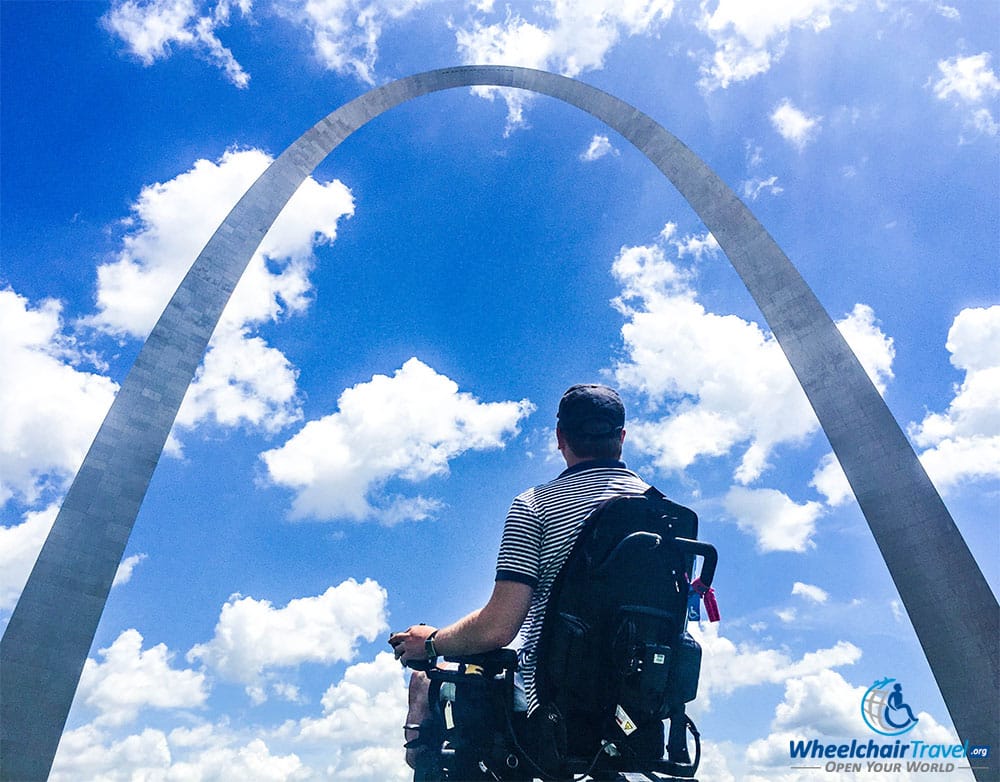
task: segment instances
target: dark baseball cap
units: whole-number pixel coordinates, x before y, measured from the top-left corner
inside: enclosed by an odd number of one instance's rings
[[[624,429],[625,411],[620,395],[613,389],[600,384],[579,384],[571,387],[566,391],[560,400],[557,417],[558,425],[562,430],[581,435],[597,437],[610,436]]]

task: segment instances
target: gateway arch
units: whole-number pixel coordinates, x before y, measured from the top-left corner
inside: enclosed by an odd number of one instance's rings
[[[616,97],[572,79],[537,70],[497,66],[467,66],[424,72],[371,90],[328,115],[285,150],[242,197],[201,252],[148,337],[102,425],[70,489],[0,642],[0,694],[2,713],[0,776],[7,781],[46,778],[115,573],[149,482],[177,412],[226,303],[263,236],[297,187],[346,137],[380,114],[410,99],[440,90],[479,85],[518,88],[555,97],[590,113],[626,138],[666,175],[714,235],[752,295],[793,368],[843,468],[885,560],[962,741],[992,746],[991,756],[975,773],[979,780],[994,779],[1000,743],[1000,696],[997,601],[944,505],[890,411],[819,301],[777,244],[730,188],[694,153],[651,118]]]

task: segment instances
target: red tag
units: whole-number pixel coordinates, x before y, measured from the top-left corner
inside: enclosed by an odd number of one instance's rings
[[[704,586],[699,577],[690,585],[702,598],[704,602],[707,616],[710,622],[715,622],[720,621],[720,613],[713,588]]]

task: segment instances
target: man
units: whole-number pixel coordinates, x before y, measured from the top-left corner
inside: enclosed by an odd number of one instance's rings
[[[613,496],[642,494],[650,487],[620,460],[625,433],[625,410],[618,393],[605,385],[573,385],[560,400],[557,418],[557,444],[567,467],[556,479],[528,490],[515,498],[507,514],[497,562],[495,587],[486,605],[455,623],[439,629],[429,625],[416,625],[389,637],[397,658],[404,663],[439,655],[455,656],[487,652],[510,644],[524,626],[519,668],[529,716],[538,705],[534,688],[535,652],[552,584],[571,550],[583,521],[598,504]],[[407,742],[417,738],[418,726],[428,713],[427,694],[429,683],[425,674],[416,671],[411,678],[406,733]],[[414,766],[415,750],[407,750],[407,763]]]

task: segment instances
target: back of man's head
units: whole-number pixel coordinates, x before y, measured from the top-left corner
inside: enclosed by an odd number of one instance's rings
[[[621,454],[622,433],[625,421],[625,409],[619,394],[612,388],[598,384],[578,384],[569,388],[560,399],[557,417],[557,426],[575,455],[584,459],[618,459]]]

